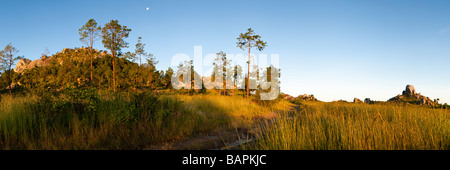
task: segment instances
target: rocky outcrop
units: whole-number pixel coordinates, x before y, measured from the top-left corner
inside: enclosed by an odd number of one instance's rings
[[[369,104],[375,104],[375,101],[373,101],[369,98],[366,98],[364,101],[364,103]]]
[[[359,98],[354,98],[353,103],[362,103],[362,100],[358,99]]]
[[[55,58],[51,57],[52,58],[45,56],[40,59],[32,61],[32,62],[27,65],[26,69],[32,69],[36,67],[40,67],[47,66],[51,63],[50,62]]]
[[[308,101],[320,101],[318,100],[313,96],[315,95],[308,95],[306,94],[300,95],[296,97],[294,97],[288,94],[282,94],[283,98],[283,99],[287,100],[291,102],[295,102]]]
[[[21,59],[18,63],[14,69],[14,71],[18,73],[22,73],[24,70],[28,70],[32,69],[36,67],[41,67],[48,66],[54,58],[55,57],[50,57],[44,56],[40,59],[32,61],[28,59]]]
[[[17,64],[15,68],[14,69],[15,72],[19,73],[23,71],[32,61],[28,59],[21,59]]]
[[[413,96],[416,95],[416,91],[414,87],[415,86],[409,85],[407,85],[405,91],[404,90],[402,94],[405,95]]]
[[[22,73],[25,70],[34,69],[32,68],[38,67],[42,67],[47,66],[51,64],[53,60],[55,60],[60,64],[62,65],[65,59],[69,59],[74,61],[78,61],[82,62],[89,59],[89,55],[88,48],[82,47],[83,48],[78,48],[72,49],[66,48],[52,56],[48,56],[44,55],[39,59],[32,61],[28,59],[24,59],[20,60],[14,69],[14,71],[18,73]],[[95,49],[94,50],[94,58],[101,58],[107,55],[108,55],[106,51],[99,51]]]
[[[299,99],[307,101],[319,101],[313,96],[315,95],[311,95],[303,94],[305,95],[300,95],[297,97],[295,98],[298,99]]]
[[[283,99],[290,101],[294,101],[296,99],[294,97],[288,94],[283,94]]]
[[[440,100],[434,99],[436,100],[432,100],[428,97],[424,96],[420,93],[417,93],[415,88],[411,85],[407,85],[405,90],[402,93],[402,95],[398,95],[388,100],[388,101],[393,102],[402,102],[411,104],[424,105],[433,106],[438,105],[438,101]]]

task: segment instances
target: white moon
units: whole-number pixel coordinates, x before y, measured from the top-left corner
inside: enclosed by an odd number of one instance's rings
[[[147,6],[146,10],[149,11],[149,8]]]

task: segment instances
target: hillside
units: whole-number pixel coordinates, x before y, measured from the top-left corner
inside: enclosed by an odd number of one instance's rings
[[[33,61],[25,58],[20,60],[17,64],[14,70],[16,73],[20,73],[26,70],[30,70],[36,67],[38,67],[49,66],[56,58],[56,62],[60,64],[61,65],[63,64],[64,60],[70,59],[71,61],[75,61],[82,62],[87,60],[88,58],[88,48],[81,47],[83,48],[80,48],[72,49],[66,48],[61,51],[51,56],[42,55],[41,58]],[[102,51],[98,52],[98,50],[94,49],[94,58],[101,58],[107,55],[106,51]]]
[[[111,55],[104,51],[94,50],[93,69],[94,74],[92,82],[90,82],[90,63],[89,50],[86,48],[79,48],[71,49],[67,48],[51,56],[43,56],[39,59],[32,61],[28,59],[21,59],[14,68],[13,79],[13,87],[17,90],[25,89],[28,90],[48,88],[55,90],[62,89],[68,87],[79,87],[92,86],[101,89],[111,89],[113,83],[112,78],[113,69]],[[147,88],[168,87],[170,75],[174,72],[169,69],[166,76],[163,71],[155,70],[153,63],[149,64],[142,64],[141,66],[133,61],[134,59],[124,54],[120,54],[116,59],[116,67],[115,65],[117,79],[116,83],[118,88],[125,91],[136,90],[138,84]],[[4,89],[9,85],[1,82],[0,89]],[[5,78],[5,75],[0,78]]]

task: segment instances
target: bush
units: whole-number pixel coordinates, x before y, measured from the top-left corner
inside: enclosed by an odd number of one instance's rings
[[[89,88],[89,89],[66,88],[64,92],[67,96],[69,101],[80,106],[86,112],[94,112],[96,111],[96,107],[100,101],[100,97],[98,94],[97,90]]]
[[[113,121],[116,126],[124,126],[128,127],[133,126],[136,124],[137,120],[137,115],[134,108],[128,108],[130,109],[124,108],[123,109],[115,110],[113,114]]]

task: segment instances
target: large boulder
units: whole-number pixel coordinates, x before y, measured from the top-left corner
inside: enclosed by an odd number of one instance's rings
[[[427,104],[427,100],[425,98],[421,98],[423,99],[420,99],[420,104],[423,105]]]
[[[417,94],[415,89],[414,86],[410,85],[407,85],[405,91],[403,91],[403,95],[406,95],[413,96]]]
[[[32,61],[28,59],[22,59],[19,61],[14,69],[15,72],[20,73],[24,71],[24,70],[28,70],[32,69],[36,67],[42,67],[50,65],[51,61],[55,58],[53,57],[46,57],[46,56],[39,59]]]
[[[362,100],[358,99],[359,98],[354,98],[353,102],[356,103],[362,103]]]
[[[28,64],[29,65],[25,68],[28,69],[32,69],[36,67],[42,67],[47,66],[51,63],[49,62],[54,58],[52,57],[47,57],[45,56],[40,59],[36,60],[35,60]]]
[[[364,101],[364,103],[369,104],[375,104],[375,101],[373,101],[369,98],[366,98]]]
[[[28,59],[21,59],[17,64],[15,68],[14,69],[15,72],[19,73],[23,71],[23,70],[27,68],[27,67],[32,61]]]

